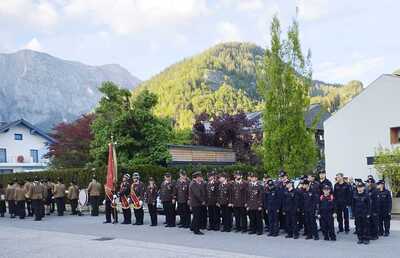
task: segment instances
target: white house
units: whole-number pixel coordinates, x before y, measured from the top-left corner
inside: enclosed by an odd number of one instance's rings
[[[48,166],[49,160],[43,157],[48,151],[48,147],[50,143],[55,142],[52,138],[44,132],[23,119],[8,123],[0,123],[0,174],[27,171],[36,171],[45,169]]]
[[[376,177],[376,172],[373,167],[374,157],[378,147],[388,148],[399,145],[400,139],[400,76],[385,74],[379,77],[367,87],[361,93],[345,106],[334,114],[324,123],[325,135],[325,153],[327,176],[332,179],[336,173],[341,172],[348,176],[365,180],[370,173]]]

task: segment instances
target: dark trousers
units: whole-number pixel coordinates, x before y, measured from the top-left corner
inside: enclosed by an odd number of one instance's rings
[[[305,223],[305,231],[307,232],[307,236],[310,237],[318,237],[318,233],[317,224],[316,220],[315,211],[305,211],[304,217]]]
[[[263,232],[262,213],[262,211],[258,210],[249,210],[248,213],[250,221],[250,231],[258,234],[262,234]]]
[[[111,223],[111,217],[113,218],[114,222],[118,222],[118,216],[117,209],[112,207],[112,202],[110,200],[106,200],[105,205],[105,212],[106,222]],[[107,196],[106,198],[108,199]]]
[[[344,229],[347,233],[349,230],[349,212],[347,206],[343,204],[338,204],[336,208],[337,218],[339,231],[342,232],[343,232],[343,222],[344,224]]]
[[[194,233],[198,233],[200,231],[201,221],[202,212],[201,210],[201,206],[196,206],[198,207],[192,207],[193,218],[191,226],[191,230],[192,229]]]
[[[279,219],[277,210],[268,210],[269,229],[269,233],[272,235],[278,235],[279,231]]]
[[[357,231],[357,235],[359,240],[369,240],[370,236],[369,235],[369,219],[364,216],[356,216],[355,218],[355,222]]]
[[[42,200],[38,199],[36,200],[32,200],[32,207],[33,213],[35,217],[35,220],[38,221],[42,219],[42,207],[43,205]]]
[[[64,199],[62,196],[61,198],[57,198],[55,199],[57,208],[57,215],[59,216],[63,216],[64,214]]]
[[[391,215],[387,214],[389,213],[385,213],[383,214],[379,214],[379,234],[382,235],[385,233],[385,234],[389,234],[390,232],[390,225]]]
[[[50,198],[50,203],[49,201],[50,209],[50,213],[53,213],[55,210],[55,204],[54,199]]]
[[[190,225],[190,209],[188,204],[186,203],[178,203],[177,210],[178,215],[179,213],[180,218],[180,222],[181,226],[185,227],[189,227]]]
[[[334,226],[334,221],[333,214],[331,213],[321,213],[320,224],[321,222],[320,226],[325,239],[336,239],[336,236]]]
[[[126,224],[131,224],[131,216],[132,216],[130,207],[126,209],[122,209],[123,213],[124,221],[121,223]],[[95,216],[97,215],[93,215],[91,216]]]
[[[284,215],[282,210],[281,208],[278,215],[279,219],[279,229],[282,229],[286,230],[286,215]]]
[[[98,216],[99,214],[99,196],[90,196],[90,199],[91,209],[92,207],[91,212],[91,216]]]
[[[71,209],[71,213],[72,215],[76,215],[77,213],[78,199],[71,199],[70,201]]]
[[[267,211],[266,209],[263,209],[263,218],[265,226],[266,229],[269,230],[269,221]]]
[[[26,199],[26,206],[28,214],[28,216],[33,216],[33,214],[31,204],[31,199]]]
[[[247,213],[245,208],[243,207],[234,207],[233,210],[234,215],[235,219],[235,229],[238,231],[247,231]]]
[[[225,231],[231,231],[232,227],[232,219],[233,221],[232,214],[232,209],[226,205],[221,205],[221,213],[223,229]]]
[[[7,203],[8,203],[8,207],[9,213],[11,217],[15,217],[16,213],[16,204],[14,200],[8,200]]]
[[[151,225],[157,225],[157,211],[156,204],[148,204],[148,209],[151,221]]]
[[[134,209],[135,223],[135,225],[143,225],[144,211],[142,206],[140,209]]]
[[[298,236],[299,234],[296,211],[288,211],[285,216],[286,220],[286,231],[289,236]]]
[[[16,208],[16,215],[19,216],[20,219],[24,219],[26,215],[25,206],[25,201],[17,201]]]
[[[375,213],[371,215],[369,219],[370,219],[369,223],[370,229],[369,233],[371,238],[378,238],[379,224],[379,214]]]
[[[296,214],[296,218],[299,232],[302,228],[303,230],[304,224],[304,215],[303,211],[297,211]]]
[[[201,207],[201,211],[200,226],[201,229],[206,229],[207,227],[207,206],[203,205],[205,206],[202,205]]]
[[[163,208],[165,213],[166,221],[167,226],[174,227],[176,226],[176,220],[175,209],[175,205],[170,201],[168,202],[163,202]]]
[[[6,205],[5,200],[0,200],[0,216],[3,217],[4,217],[5,211],[6,213]]]
[[[207,207],[208,213],[208,218],[209,228],[212,230],[219,230],[220,224],[220,208],[215,205],[211,205]]]

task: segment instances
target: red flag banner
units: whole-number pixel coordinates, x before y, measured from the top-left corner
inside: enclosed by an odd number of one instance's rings
[[[108,165],[106,181],[105,188],[105,192],[108,198],[112,201],[113,199],[113,191],[115,191],[115,187],[117,175],[117,163],[115,147],[113,143],[110,143],[109,146]]]

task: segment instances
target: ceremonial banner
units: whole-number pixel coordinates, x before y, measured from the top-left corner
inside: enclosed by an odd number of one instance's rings
[[[107,172],[106,183],[104,187],[105,187],[105,192],[109,200],[113,201],[113,192],[115,191],[115,187],[117,178],[117,160],[115,146],[113,143],[109,143],[108,167]]]

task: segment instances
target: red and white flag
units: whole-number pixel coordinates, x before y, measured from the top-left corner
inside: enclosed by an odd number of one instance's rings
[[[105,187],[105,192],[109,200],[113,201],[113,192],[115,191],[115,187],[117,180],[117,158],[116,153],[115,146],[113,143],[109,143],[108,167],[107,172],[106,183],[104,187]]]

